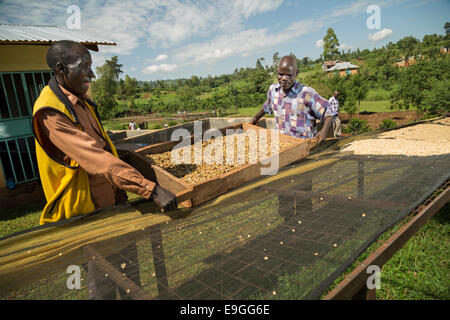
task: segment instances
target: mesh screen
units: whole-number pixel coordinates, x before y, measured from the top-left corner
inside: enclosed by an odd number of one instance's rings
[[[3,299],[303,299],[317,299],[346,267],[384,231],[410,212],[437,188],[448,180],[450,171],[450,155],[425,157],[373,156],[359,156],[328,153],[324,158],[319,156],[285,168],[276,176],[262,177],[197,208],[188,209],[170,214],[160,214],[152,203],[139,202],[23,233],[0,241],[0,294]],[[68,289],[76,283],[66,269],[71,265],[80,268],[80,288]]]

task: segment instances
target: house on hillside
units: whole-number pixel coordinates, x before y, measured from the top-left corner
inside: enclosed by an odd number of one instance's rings
[[[35,101],[52,76],[52,72],[47,65],[46,60],[47,50],[53,42],[60,40],[71,40],[79,42],[86,46],[89,50],[98,51],[98,45],[116,45],[116,43],[95,37],[76,30],[72,30],[50,26],[12,25],[0,24],[0,152],[0,207],[4,207],[1,195],[3,190],[7,190],[7,186],[19,186],[39,180],[38,168],[35,157],[35,144],[31,126],[32,110]]]
[[[417,62],[417,60],[422,59],[424,58],[420,54],[416,56],[411,56],[406,59],[406,57],[402,57],[402,58],[396,60],[396,65],[399,67],[407,67]]]
[[[334,60],[332,61],[324,61],[324,63],[322,65],[322,71],[326,72],[329,68],[333,67],[336,63],[340,62],[340,60]]]
[[[342,76],[356,74],[358,71],[359,66],[354,65],[349,62],[338,62],[332,67],[327,70],[326,71],[328,76],[330,77],[333,75],[337,75]]]
[[[450,53],[450,47],[441,47],[440,50],[441,53]]]

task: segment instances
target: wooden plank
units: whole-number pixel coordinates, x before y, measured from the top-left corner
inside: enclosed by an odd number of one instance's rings
[[[90,246],[86,246],[82,248],[89,260],[96,264],[98,268],[102,270],[106,274],[108,274],[109,278],[118,286],[124,291],[129,294],[132,299],[137,300],[152,300],[152,297],[145,292],[144,290],[123,274],[106,260],[103,256],[98,253],[95,249]]]
[[[324,300],[339,299],[352,299],[366,284],[367,279],[369,275],[366,272],[367,267],[374,264],[380,268],[407,242],[424,224],[450,200],[450,186],[447,185],[443,192],[427,205],[421,207],[420,212],[383,244],[372,254],[366,259],[330,292],[323,298]]]

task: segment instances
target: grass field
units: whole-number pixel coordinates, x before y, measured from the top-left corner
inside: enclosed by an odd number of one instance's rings
[[[379,101],[373,100],[362,100],[361,103],[360,108],[360,112],[385,112],[396,111],[389,108],[390,104],[390,100],[377,100]]]
[[[380,288],[377,292],[376,299],[387,300],[427,300],[431,299],[446,300],[450,299],[450,278],[448,272],[448,268],[450,261],[449,239],[450,227],[450,203],[448,203],[427,222],[382,268]],[[334,282],[329,289],[333,289],[348,274],[379,247],[383,242],[387,240],[413,217],[409,217],[381,235],[378,241],[374,243],[340,276]]]
[[[406,243],[404,247],[395,254],[381,270],[381,289],[377,290],[377,299],[388,300],[412,300],[439,299],[446,300],[450,299],[450,281],[448,271],[450,259],[449,241],[450,225],[450,203],[448,203],[441,210]],[[0,237],[33,227],[38,225],[40,215],[44,204],[35,204],[26,207],[2,210],[0,224]],[[367,249],[346,272],[353,270],[357,265],[378,248],[382,241],[386,240],[402,226],[397,225],[381,236],[380,240]],[[329,289],[335,287],[345,276],[340,276]]]

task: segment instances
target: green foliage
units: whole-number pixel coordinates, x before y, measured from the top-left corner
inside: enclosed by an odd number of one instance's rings
[[[97,80],[92,83],[92,92],[94,101],[99,105],[99,112],[102,119],[107,119],[113,114],[113,110],[117,109],[117,103],[114,97],[117,91],[117,83],[116,79],[118,71],[114,66],[114,61],[117,62],[117,57],[113,57],[110,61],[107,60],[104,64],[96,69],[98,76]]]
[[[441,102],[434,98],[432,92],[441,97],[447,96],[444,91],[448,83],[448,76],[450,73],[450,62],[449,58],[437,61],[432,60],[428,61],[420,61],[407,68],[403,71],[399,80],[399,87],[393,91],[391,102],[394,107],[407,110],[411,107],[426,114],[430,113],[439,112],[442,106],[448,109],[448,104]],[[445,81],[445,84],[437,86],[441,81]],[[430,103],[433,107],[431,108],[426,104]]]
[[[361,119],[357,118],[352,118],[354,119],[350,119],[349,123],[346,125],[344,125],[342,130],[344,134],[345,133],[357,134],[365,132],[372,131],[371,130],[366,120]]]
[[[323,39],[324,43],[323,44],[323,56],[325,60],[335,60],[339,55],[339,42],[336,35],[334,30],[332,28],[328,28],[327,33]]]
[[[391,119],[383,119],[382,123],[379,125],[379,129],[388,129],[395,128],[397,125],[397,123]]]
[[[123,86],[123,91],[122,93],[124,97],[127,102],[128,109],[131,110],[135,108],[135,99],[137,96],[137,89],[138,85],[137,80],[126,75],[125,80]]]
[[[358,100],[358,114],[361,100],[365,99],[367,95],[368,90],[368,86],[366,82],[365,82],[360,74],[356,74],[356,75],[351,76],[350,88],[348,89],[353,97],[357,100]]]
[[[168,125],[169,127],[174,126],[178,124],[177,121],[173,120],[170,120],[168,123]]]
[[[450,112],[450,80],[448,79],[444,81],[435,81],[432,85],[432,89],[426,93],[423,103],[425,110],[426,114],[431,116],[440,115]]]
[[[382,88],[376,88],[368,90],[367,94],[366,99],[370,101],[378,101],[389,100],[391,96],[391,92]]]
[[[123,65],[118,63],[118,56],[113,56],[110,60],[106,60],[105,63],[106,67],[107,65],[109,69],[112,70],[113,76],[113,77],[116,82],[119,81],[119,77],[121,73],[123,73],[122,69]]]
[[[351,95],[347,97],[347,101],[343,108],[346,112],[348,112],[351,118],[354,114],[355,114],[357,110],[356,103],[356,98],[352,95]]]

